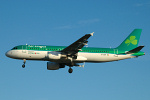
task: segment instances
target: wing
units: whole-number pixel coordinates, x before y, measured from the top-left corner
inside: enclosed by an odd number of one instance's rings
[[[75,42],[70,45],[62,50],[61,52],[62,52],[69,55],[74,55],[78,53],[81,49],[83,47],[86,45],[87,45],[88,41],[87,41],[90,36],[93,36],[94,31],[93,33],[84,35],[84,36],[79,39]]]

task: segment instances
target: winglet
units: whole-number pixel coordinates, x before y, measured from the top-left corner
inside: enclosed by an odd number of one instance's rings
[[[89,34],[91,35],[92,36],[93,36],[94,32],[93,32]]]

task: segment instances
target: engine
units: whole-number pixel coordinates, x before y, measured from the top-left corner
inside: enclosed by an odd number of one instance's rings
[[[60,68],[64,68],[66,66],[63,64],[61,64],[53,62],[47,62],[47,70],[58,70]]]

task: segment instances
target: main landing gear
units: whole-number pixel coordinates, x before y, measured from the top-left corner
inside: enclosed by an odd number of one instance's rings
[[[74,70],[70,67],[68,71],[70,73],[74,72],[72,71]]]
[[[22,68],[25,68],[26,59],[23,59],[24,62],[23,63]]]

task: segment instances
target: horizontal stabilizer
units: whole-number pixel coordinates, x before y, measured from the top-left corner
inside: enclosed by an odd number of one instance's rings
[[[138,46],[138,47],[127,52],[125,53],[127,54],[139,52],[144,46]]]

